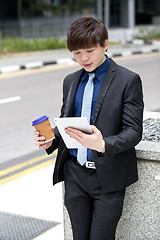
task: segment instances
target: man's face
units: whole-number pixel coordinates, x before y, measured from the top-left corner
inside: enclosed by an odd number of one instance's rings
[[[81,49],[73,51],[73,55],[75,59],[87,72],[91,72],[95,70],[98,67],[104,62],[106,58],[105,56],[105,52],[107,49],[109,44],[107,39],[106,41],[105,39],[105,46],[103,47],[100,46],[100,44],[98,44],[95,46],[91,48],[83,49]]]

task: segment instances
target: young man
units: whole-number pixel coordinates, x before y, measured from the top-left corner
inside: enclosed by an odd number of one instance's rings
[[[123,203],[126,187],[134,183],[138,179],[135,146],[141,140],[142,130],[143,100],[140,76],[116,64],[113,60],[108,58],[105,54],[109,46],[107,30],[102,22],[91,17],[80,17],[71,25],[68,31],[67,38],[68,49],[72,52],[75,59],[83,68],[69,75],[64,79],[63,92],[63,105],[61,111],[61,117],[76,117],[85,116],[89,119],[92,130],[92,134],[86,134],[76,129],[67,128],[66,132],[70,137],[75,139],[82,144],[85,148],[81,149],[67,149],[56,127],[54,130],[55,138],[52,142],[44,143],[44,136],[40,137],[37,131],[36,143],[41,149],[45,149],[49,155],[58,147],[58,151],[53,178],[53,184],[64,180],[65,186],[65,202],[71,221],[73,232],[74,240],[114,240],[117,225],[122,213]]]

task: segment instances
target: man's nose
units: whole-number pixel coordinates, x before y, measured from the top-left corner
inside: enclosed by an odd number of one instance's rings
[[[87,60],[88,60],[88,55],[86,53],[82,53],[81,58],[83,63],[84,62]]]

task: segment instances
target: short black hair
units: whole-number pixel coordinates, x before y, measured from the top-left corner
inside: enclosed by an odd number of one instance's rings
[[[103,22],[98,19],[96,19],[92,17],[80,17],[72,23],[68,30],[67,37],[67,46],[70,51],[74,51],[74,50],[90,48],[97,45],[99,42],[100,46],[104,47],[105,40],[108,39],[108,32]]]

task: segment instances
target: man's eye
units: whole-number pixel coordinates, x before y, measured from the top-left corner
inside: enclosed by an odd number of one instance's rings
[[[74,54],[78,55],[80,52],[75,52]]]
[[[87,52],[93,52],[94,49],[89,49],[91,50],[87,50]]]

